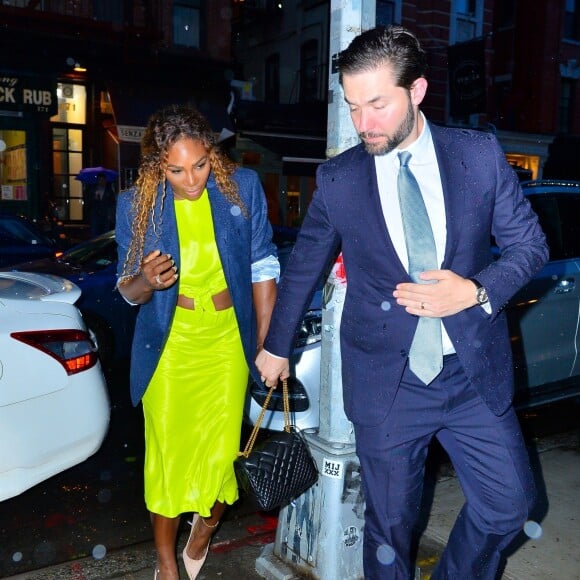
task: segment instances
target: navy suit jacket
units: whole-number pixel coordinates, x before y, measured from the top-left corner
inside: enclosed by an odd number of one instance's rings
[[[237,206],[230,203],[218,189],[213,174],[209,177],[207,188],[211,207],[218,250],[239,327],[246,360],[254,379],[260,380],[254,361],[257,347],[255,311],[253,305],[253,295],[251,273],[251,264],[271,255],[276,255],[276,248],[272,241],[272,229],[267,217],[267,207],[262,187],[257,175],[254,171],[242,168],[235,171],[234,178],[238,184],[239,194],[250,217],[246,218]],[[168,335],[175,310],[179,289],[179,281],[166,290],[154,292],[150,301],[140,306],[133,338],[130,377],[131,398],[135,406],[140,401],[155,370]],[[179,241],[171,186],[167,183],[164,203],[160,184],[155,208],[156,228],[150,227],[145,238],[144,256],[156,249],[171,255],[179,271],[180,263]],[[138,195],[134,189],[120,193],[117,207],[116,238],[119,249],[119,276],[122,270],[132,235],[131,205],[133,195]]]
[[[301,229],[297,243],[282,277],[270,328],[264,347],[273,354],[288,356],[292,350],[293,334],[322,271],[338,251],[342,250],[347,280],[347,288],[340,329],[344,407],[348,418],[355,423],[373,425],[381,423],[389,412],[405,366],[418,319],[396,303],[392,293],[398,283],[411,281],[390,240],[380,201],[373,157],[359,144],[320,166],[317,175],[317,188]],[[504,308],[510,297],[546,263],[548,252],[544,235],[528,201],[524,198],[516,176],[494,136],[480,131],[443,128],[430,124],[442,182],[447,224],[446,250],[442,266],[463,277],[476,277],[487,290],[492,308],[491,316],[479,305],[442,319],[469,379],[493,413],[500,416],[510,406],[513,395],[513,374],[511,352]],[[500,259],[493,260],[490,241],[493,236],[501,252]]]

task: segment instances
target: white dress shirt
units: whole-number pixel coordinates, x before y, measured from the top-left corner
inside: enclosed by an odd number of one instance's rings
[[[402,263],[408,271],[408,257],[399,202],[397,186],[397,179],[400,165],[398,153],[405,150],[412,154],[409,166],[419,185],[425,204],[433,232],[436,248],[437,261],[440,268],[444,256],[447,231],[445,209],[442,185],[434,147],[430,130],[423,114],[419,112],[423,119],[423,129],[418,139],[405,149],[396,149],[384,155],[374,157],[381,204],[384,217],[391,240]],[[444,355],[453,354],[455,350],[442,323],[442,343]]]

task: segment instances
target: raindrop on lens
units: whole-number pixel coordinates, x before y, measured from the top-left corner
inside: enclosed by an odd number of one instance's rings
[[[16,551],[12,556],[13,563],[14,562],[18,562],[22,561],[23,557],[23,556],[22,552]]]
[[[238,206],[232,206],[230,210],[231,214],[234,216],[239,216],[241,213],[241,208]]]
[[[527,536],[532,539],[538,539],[542,536],[543,532],[541,525],[534,521],[530,520],[525,523],[524,527],[524,531]]]
[[[105,546],[101,544],[95,545],[92,551],[92,555],[95,560],[99,560],[104,558],[105,556],[107,551]]]
[[[382,545],[377,548],[377,559],[381,565],[391,565],[395,560],[395,551],[391,546],[387,545]]]

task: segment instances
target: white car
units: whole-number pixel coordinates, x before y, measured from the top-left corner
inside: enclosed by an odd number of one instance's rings
[[[74,304],[82,292],[77,286],[61,277],[41,274],[17,272],[0,272],[0,501],[13,497],[42,481],[84,460],[98,450],[108,430],[110,409],[105,379],[97,356],[97,351],[79,311]]]

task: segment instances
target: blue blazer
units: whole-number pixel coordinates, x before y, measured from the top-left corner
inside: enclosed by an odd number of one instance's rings
[[[292,336],[321,272],[338,251],[342,250],[347,278],[347,288],[340,329],[344,407],[349,420],[359,424],[376,425],[383,421],[390,409],[405,366],[418,319],[396,303],[392,293],[398,283],[411,281],[390,240],[380,201],[373,159],[360,144],[319,166],[317,177],[317,188],[301,229],[297,243],[283,274],[265,348],[273,354],[288,356],[292,349]],[[443,322],[468,377],[492,412],[500,416],[510,406],[513,395],[513,374],[511,352],[504,308],[510,297],[546,263],[548,252],[544,235],[528,201],[524,198],[516,176],[494,136],[483,132],[438,127],[430,124],[442,181],[447,224],[446,250],[442,266],[464,277],[476,277],[487,290],[492,310],[490,316],[479,305],[445,318]],[[490,241],[493,235],[502,254],[498,261],[491,258]]]
[[[213,218],[217,245],[240,331],[244,351],[252,376],[259,381],[259,375],[254,363],[257,345],[255,312],[253,304],[251,264],[271,255],[276,255],[276,248],[272,241],[272,231],[267,214],[267,207],[262,187],[257,174],[253,171],[241,168],[236,170],[234,178],[238,185],[240,196],[250,217],[246,218],[237,206],[232,205],[218,189],[212,173],[209,178],[207,187]],[[131,400],[135,406],[140,401],[154,372],[168,336],[179,292],[179,281],[165,291],[156,291],[149,302],[140,306],[133,338],[130,377]],[[179,241],[171,186],[167,183],[165,202],[161,201],[162,186],[159,187],[155,211],[155,228],[149,227],[145,238],[144,255],[156,249],[171,255],[178,269],[180,265]],[[117,207],[116,234],[118,248],[120,277],[132,235],[131,205],[133,196],[138,194],[134,189],[120,193]]]

